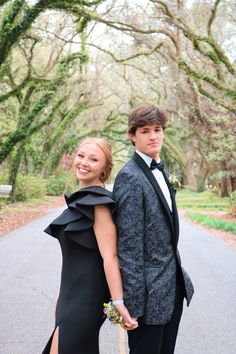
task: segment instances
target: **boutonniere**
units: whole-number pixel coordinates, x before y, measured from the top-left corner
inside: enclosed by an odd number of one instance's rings
[[[108,302],[110,303],[105,303],[103,304],[104,310],[103,308],[104,313],[109,320],[112,324],[118,324],[122,326],[123,328],[123,322],[122,317],[117,310],[115,306],[114,306],[112,302]]]
[[[175,192],[180,189],[182,188],[181,182],[179,181],[175,175],[170,175],[169,177],[169,181],[170,185],[174,192]]]

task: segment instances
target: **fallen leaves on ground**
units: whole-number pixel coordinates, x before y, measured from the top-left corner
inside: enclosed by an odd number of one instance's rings
[[[1,236],[22,226],[37,218],[38,218],[48,213],[53,209],[63,206],[65,203],[63,197],[51,197],[47,196],[44,201],[40,200],[38,202],[16,203],[5,205],[0,209],[0,236]]]

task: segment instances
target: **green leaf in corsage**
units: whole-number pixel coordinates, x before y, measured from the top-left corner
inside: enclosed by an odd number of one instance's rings
[[[118,324],[122,326],[123,328],[123,322],[122,317],[119,313],[115,306],[114,306],[112,302],[108,302],[110,303],[105,303],[103,304],[104,310],[103,308],[104,313],[109,320],[112,324]]]

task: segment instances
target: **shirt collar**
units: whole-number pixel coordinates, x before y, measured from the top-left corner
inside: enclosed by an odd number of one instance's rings
[[[151,163],[152,159],[151,157],[137,150],[136,151],[136,152],[145,162],[148,166],[150,168]],[[156,162],[160,162],[160,158],[159,160]]]

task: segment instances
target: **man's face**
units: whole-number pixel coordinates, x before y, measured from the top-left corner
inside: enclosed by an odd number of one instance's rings
[[[163,143],[164,136],[164,132],[162,126],[158,125],[145,125],[145,126],[137,128],[135,133],[134,134],[130,133],[129,137],[134,143],[137,150],[149,156],[154,159],[160,158],[159,157],[159,156]]]

